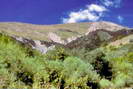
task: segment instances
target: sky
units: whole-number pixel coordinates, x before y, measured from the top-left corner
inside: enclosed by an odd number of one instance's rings
[[[108,21],[123,25],[129,27],[133,27],[133,0],[0,0],[0,22],[20,22],[36,24],[59,24],[72,23],[87,22],[104,21]]]

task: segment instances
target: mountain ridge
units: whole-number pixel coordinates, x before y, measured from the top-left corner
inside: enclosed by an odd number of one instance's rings
[[[1,33],[5,33],[10,36],[14,39],[21,43],[28,45],[34,49],[36,49],[42,52],[43,53],[45,53],[50,49],[57,45],[60,45],[71,48],[79,47],[77,48],[87,47],[91,46],[91,48],[94,47],[99,46],[106,43],[106,44],[109,43],[109,40],[115,41],[120,35],[122,37],[120,38],[133,34],[133,30],[130,28],[124,27],[120,25],[109,22],[101,21],[103,22],[99,22],[81,23],[64,24],[52,25],[37,25],[17,23],[0,23],[0,31]],[[113,40],[114,38],[115,40]],[[88,42],[90,43],[87,43]]]

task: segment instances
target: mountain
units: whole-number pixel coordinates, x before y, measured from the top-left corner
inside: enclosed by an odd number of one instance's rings
[[[124,27],[120,25],[114,23],[102,21],[102,22],[77,23],[70,24],[48,25],[35,25],[23,23],[18,23],[10,22],[0,23],[0,88],[5,89],[48,89],[133,89],[133,29],[131,28]]]
[[[0,23],[0,31],[1,33],[5,33],[13,38],[19,42],[30,46],[34,49],[36,49],[42,52],[42,53],[46,53],[47,51],[48,50],[54,48],[55,45],[61,45],[70,48],[81,48],[83,47],[92,49],[100,46],[106,44],[113,42],[119,39],[119,40],[127,36],[130,36],[128,37],[129,43],[131,39],[132,41],[133,33],[133,29],[125,27],[109,22],[101,21],[103,22],[98,22],[80,23],[67,24],[51,25],[36,25],[21,23]],[[122,40],[121,45],[122,43],[122,42],[126,42]]]

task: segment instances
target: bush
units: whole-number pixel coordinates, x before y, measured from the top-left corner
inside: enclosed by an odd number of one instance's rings
[[[49,51],[47,54],[43,55],[40,53],[36,51],[29,48],[27,48],[16,42],[8,36],[0,35],[0,85],[1,83],[0,88],[25,88],[29,89],[30,88],[38,88],[49,89],[53,88],[58,89],[94,89],[119,88],[129,87],[133,85],[133,48],[132,44],[124,45],[123,45],[119,47],[108,47],[108,46],[95,49],[94,50],[78,49],[71,50],[63,48],[57,48],[54,50]],[[29,51],[33,53],[33,56],[29,55]]]

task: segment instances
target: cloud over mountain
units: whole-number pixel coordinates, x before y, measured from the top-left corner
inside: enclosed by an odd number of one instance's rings
[[[86,6],[87,8],[83,10],[76,12],[72,12],[69,14],[69,18],[63,18],[63,23],[72,23],[79,22],[84,20],[97,21],[99,18],[100,20],[100,16],[101,17],[105,14],[103,13],[107,11],[107,9],[103,6],[95,4],[90,4],[92,5],[88,5]]]
[[[107,12],[114,12],[110,9],[113,8],[119,8],[121,6],[122,0],[99,0],[99,3],[95,4],[91,3],[93,4],[86,5],[86,8],[78,11],[76,12],[77,11],[72,11],[69,13],[67,18],[63,18],[62,21],[64,23],[73,23],[85,21],[98,21],[105,17],[106,17],[106,15],[110,16],[111,15]],[[117,15],[118,19],[117,17],[118,22],[122,23],[122,20],[125,19],[121,16]]]

